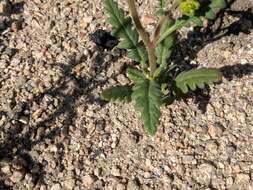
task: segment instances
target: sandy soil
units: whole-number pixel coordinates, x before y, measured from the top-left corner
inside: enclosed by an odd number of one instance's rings
[[[100,0],[90,1],[84,0],[0,0],[0,189],[77,190],[103,190],[121,190],[218,189],[253,189],[253,59],[252,10],[253,4],[251,0],[236,0],[227,11],[208,28],[200,31],[191,31],[184,29],[180,32],[176,50],[173,54],[173,61],[186,65],[196,65],[220,68],[224,76],[222,82],[192,94],[183,101],[178,101],[171,105],[163,108],[157,134],[153,138],[146,135],[132,104],[106,103],[99,98],[101,90],[115,84],[126,84],[130,82],[125,75],[125,70],[130,61],[122,50],[104,51],[89,40],[89,35],[100,28],[111,30],[106,23]],[[139,0],[140,10],[143,20],[150,30],[153,26],[153,21],[149,16],[155,8],[155,1]],[[127,7],[123,0],[119,4]],[[171,7],[170,0],[167,7]]]

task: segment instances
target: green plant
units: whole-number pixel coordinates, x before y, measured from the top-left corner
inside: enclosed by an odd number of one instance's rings
[[[127,86],[120,86],[112,87],[102,92],[102,98],[108,101],[134,101],[136,109],[140,112],[144,125],[145,130],[150,134],[156,133],[156,126],[159,120],[160,114],[160,107],[169,102],[171,103],[179,96],[197,88],[204,88],[205,84],[209,84],[221,80],[221,74],[219,70],[212,68],[207,68],[193,69],[189,71],[185,71],[173,78],[170,73],[176,65],[169,64],[168,60],[171,54],[175,40],[174,35],[177,30],[185,26],[195,25],[196,26],[203,26],[203,20],[208,19],[215,19],[217,13],[226,6],[225,0],[211,0],[202,4],[196,0],[178,0],[178,6],[182,13],[182,16],[176,20],[171,19],[166,15],[165,0],[160,0],[160,5],[156,13],[159,17],[158,25],[152,39],[143,27],[139,19],[136,6],[134,0],[127,0],[128,3],[130,16],[127,16],[114,0],[104,0],[105,10],[108,16],[108,21],[112,26],[112,34],[120,39],[120,43],[118,44],[118,48],[126,49],[128,57],[141,64],[133,68],[127,68],[127,74],[133,83]]]

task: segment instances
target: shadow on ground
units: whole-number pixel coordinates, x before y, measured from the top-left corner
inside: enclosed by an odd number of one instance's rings
[[[20,29],[23,22],[23,19],[21,15],[19,19],[20,20],[16,20],[11,17],[13,14],[17,15],[21,14],[24,10],[24,4],[26,4],[22,1],[17,3],[13,3],[9,1],[6,2],[8,2],[3,10],[3,11],[0,15],[2,17],[0,21],[0,34],[6,30],[7,29],[11,27],[12,23],[16,23],[16,27]]]
[[[253,72],[253,64],[250,64],[248,63],[243,65],[241,64],[234,65],[228,66],[226,66],[219,68],[223,75],[223,77],[230,81],[234,79],[235,78],[241,78],[247,75],[251,75]],[[205,113],[207,110],[207,106],[209,103],[210,98],[211,100],[210,92],[210,88],[211,87],[207,86],[203,89],[199,89],[195,91],[190,93],[189,96],[194,99],[195,104],[197,104],[199,111],[200,109],[202,113]]]
[[[91,91],[98,85],[103,85],[108,81],[97,81],[93,79],[97,76],[91,76],[88,78],[77,78],[72,72],[73,68],[78,64],[84,60],[84,56],[73,56],[72,61],[66,66],[62,66],[63,74],[54,88],[50,89],[36,97],[35,97],[33,101],[40,102],[46,93],[56,97],[60,97],[62,100],[60,105],[55,112],[42,121],[35,125],[24,124],[19,122],[14,118],[10,118],[8,129],[5,134],[6,135],[4,141],[0,143],[0,163],[3,162],[11,163],[17,160],[23,159],[30,164],[23,166],[27,174],[30,173],[33,179],[34,184],[38,184],[43,183],[45,173],[43,164],[33,160],[29,153],[34,146],[48,139],[52,140],[52,141],[64,131],[68,131],[70,126],[73,122],[76,116],[76,103],[80,97],[85,96],[90,104],[96,102],[103,105],[103,102],[95,98],[91,95]],[[219,27],[214,31],[211,30],[213,23],[205,30],[201,31],[197,28],[194,33],[189,34],[188,42],[180,42],[180,44],[189,43],[194,43],[196,47],[196,52],[191,55],[191,60],[195,57],[198,51],[202,49],[205,45],[221,38],[232,34],[237,35],[241,32],[247,33],[252,27],[252,13],[249,11],[233,11],[229,9],[219,15],[221,20],[225,13],[238,16],[239,20],[227,27],[222,29]],[[225,66],[220,68],[225,78],[231,80],[235,77],[242,77],[253,73],[253,64],[238,65],[240,64],[232,66]],[[210,89],[206,87],[206,89],[195,92],[196,101],[200,109],[205,113],[210,97],[209,93]],[[50,131],[39,136],[39,138],[35,139],[34,138],[38,133],[38,129],[45,128],[54,124],[57,118],[64,113],[66,119],[61,123],[64,123],[63,127],[56,127]],[[0,175],[0,189],[10,189],[12,188],[5,183],[5,180],[8,176],[1,172]],[[24,102],[24,108],[21,107],[17,117],[23,116],[24,109],[29,109],[33,102]],[[196,35],[201,36],[201,41],[192,41],[191,37]],[[106,67],[105,63],[100,65],[97,75]],[[104,55],[105,54],[101,53],[99,58],[103,63]],[[60,159],[58,165],[62,165],[61,160]],[[72,90],[66,92],[69,87]],[[7,113],[1,112],[0,114],[4,115]]]
[[[104,57],[106,53],[100,52],[95,59],[100,61],[93,64],[96,64],[96,74],[87,78],[77,78],[75,74],[72,71],[75,66],[86,60],[86,57],[80,56],[73,56],[68,66],[60,64],[62,71],[62,76],[54,86],[53,88],[48,90],[34,98],[31,102],[16,103],[16,107],[19,106],[18,112],[16,112],[12,118],[9,118],[6,128],[4,141],[0,143],[0,166],[4,163],[9,163],[11,166],[13,162],[23,160],[28,164],[22,166],[26,173],[31,174],[34,185],[43,183],[43,176],[45,173],[43,164],[37,162],[29,155],[29,151],[31,151],[34,146],[46,140],[51,140],[53,143],[55,138],[64,132],[64,134],[68,133],[69,128],[76,116],[76,102],[82,97],[86,98],[86,104],[92,104],[95,102],[99,104],[104,104],[103,101],[94,97],[91,92],[99,85],[104,85],[107,80],[96,80],[96,77],[109,65],[104,62]],[[23,124],[18,119],[25,115],[24,111],[30,108],[33,102],[41,102],[45,95],[49,95],[60,98],[62,100],[56,111],[40,122],[35,125]],[[63,125],[62,127],[56,127],[46,133],[39,135],[39,130],[45,130],[52,126],[61,115],[64,115]],[[5,180],[8,176],[1,172],[0,175],[0,189],[11,189],[5,182]],[[58,166],[63,168],[62,160],[58,160]],[[6,113],[1,111],[1,115],[9,115]],[[57,146],[63,146],[62,144]]]
[[[172,56],[173,61],[180,65],[180,69],[174,74],[176,75],[177,73],[197,67],[199,65],[191,65],[190,61],[195,59],[199,51],[209,44],[221,39],[227,36],[234,35],[239,35],[240,33],[249,34],[253,31],[253,11],[251,7],[245,11],[235,11],[231,10],[231,6],[236,2],[236,0],[228,1],[228,5],[226,9],[220,13],[215,21],[209,23],[207,27],[203,29],[196,26],[193,31],[188,33],[188,38],[178,42]],[[225,66],[219,69],[222,73],[224,78],[228,80],[232,80],[234,78],[241,78],[246,75],[249,75],[253,73],[253,63],[248,63],[243,65],[239,64],[234,65],[230,66]],[[191,93],[184,98],[193,98],[199,109],[205,114],[210,98],[210,89],[207,85],[205,89],[199,89],[196,91]],[[237,20],[228,26],[222,28],[223,23],[224,19],[228,15],[237,18]],[[188,61],[184,61],[183,57],[189,57]],[[194,49],[194,51],[191,50]]]

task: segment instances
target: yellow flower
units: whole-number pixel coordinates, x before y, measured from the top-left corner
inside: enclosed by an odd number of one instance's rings
[[[189,16],[193,16],[195,13],[195,11],[199,9],[200,5],[200,3],[196,0],[180,0],[179,8],[182,13]]]

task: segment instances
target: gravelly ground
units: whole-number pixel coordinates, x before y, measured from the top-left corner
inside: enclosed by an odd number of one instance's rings
[[[88,35],[99,28],[109,29],[102,11],[101,1],[57,0],[24,0],[0,0],[0,7],[0,189],[34,189],[47,190],[74,189],[143,190],[158,189],[253,189],[253,54],[252,19],[252,13],[247,9],[253,6],[251,0],[236,0],[232,6],[230,13],[226,13],[224,19],[220,19],[207,31],[190,33],[189,38],[184,38],[184,30],[177,46],[180,53],[175,53],[175,61],[182,63],[221,68],[224,75],[222,83],[193,94],[184,101],[179,101],[163,109],[158,132],[154,137],[147,136],[144,132],[132,104],[122,104],[106,103],[100,100],[99,95],[103,89],[114,84],[127,84],[129,81],[123,73],[130,61],[124,56],[124,52],[117,50],[106,52],[97,47],[89,40]],[[140,1],[142,20],[152,28],[153,19],[149,15],[154,9],[154,5],[147,1]],[[223,27],[228,27],[226,32],[217,30],[220,22]],[[122,0],[121,5],[125,6]]]

